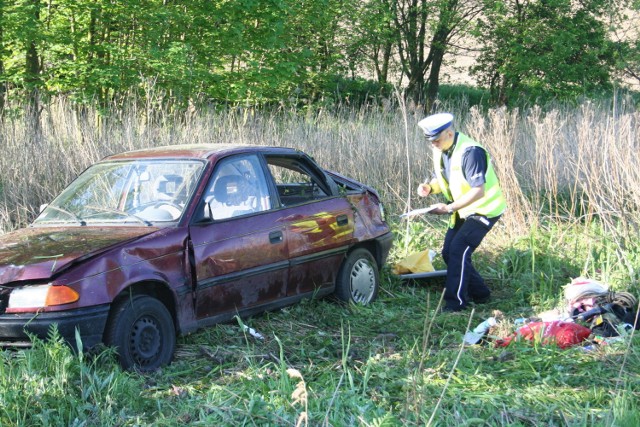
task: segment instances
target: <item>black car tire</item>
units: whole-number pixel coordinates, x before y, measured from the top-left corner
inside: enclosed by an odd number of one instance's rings
[[[336,296],[343,301],[350,302],[361,305],[366,305],[375,300],[379,287],[379,275],[377,263],[374,258],[368,250],[362,248],[358,248],[349,253],[342,265],[338,274],[335,291]]]
[[[141,371],[152,371],[170,363],[173,357],[176,341],[176,334],[173,319],[166,307],[158,300],[145,294],[122,299],[114,308],[110,318],[105,336],[105,343],[116,348],[121,366],[125,369],[135,369]]]

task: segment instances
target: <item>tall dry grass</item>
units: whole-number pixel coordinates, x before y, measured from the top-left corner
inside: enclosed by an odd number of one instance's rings
[[[377,108],[296,111],[287,109],[268,112],[237,108],[223,111],[193,109],[181,114],[171,114],[156,108],[152,103],[142,108],[134,106],[103,116],[93,109],[77,109],[63,98],[46,105],[37,129],[21,118],[5,117],[0,125],[0,196],[3,202],[0,212],[0,230],[6,231],[25,225],[34,218],[40,204],[47,202],[86,167],[104,156],[125,150],[171,144],[204,143],[232,143],[291,146],[309,153],[326,167],[349,175],[378,189],[392,215],[428,202],[413,197],[415,184],[431,174],[431,151],[416,124],[423,116],[418,108],[390,104]],[[443,107],[457,116],[457,128],[475,138],[490,150],[509,204],[509,210],[503,221],[509,233],[520,233],[548,219],[588,222],[598,217],[612,231],[622,236],[638,232],[640,204],[638,156],[640,129],[640,113],[624,99],[608,103],[585,103],[577,107],[559,107],[546,111],[538,107],[520,110],[497,109],[486,112],[471,108],[453,106]]]

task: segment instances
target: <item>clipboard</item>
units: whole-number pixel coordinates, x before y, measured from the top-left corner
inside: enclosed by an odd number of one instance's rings
[[[425,208],[415,209],[400,215],[400,218],[404,218],[411,217],[424,214],[430,212],[436,208],[434,205]]]

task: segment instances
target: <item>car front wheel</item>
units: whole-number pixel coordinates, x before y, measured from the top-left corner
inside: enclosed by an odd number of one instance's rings
[[[145,294],[122,299],[114,308],[108,325],[105,337],[105,343],[116,348],[121,366],[125,369],[137,369],[141,371],[152,371],[171,362],[175,348],[176,338],[174,323],[171,315],[165,306],[158,300]]]
[[[374,300],[377,296],[379,285],[379,275],[377,263],[369,251],[363,248],[359,248],[351,252],[344,261],[340,269],[337,280],[335,292],[337,297],[344,301],[351,302],[362,305],[366,305]]]

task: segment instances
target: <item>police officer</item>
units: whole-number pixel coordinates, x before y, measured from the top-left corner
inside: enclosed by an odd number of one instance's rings
[[[481,303],[489,301],[491,292],[480,275],[473,266],[471,256],[485,236],[498,220],[506,208],[506,203],[487,150],[468,136],[454,130],[453,125],[453,115],[448,113],[440,113],[426,117],[418,123],[433,148],[434,173],[432,179],[419,185],[417,190],[419,197],[442,193],[448,202],[434,204],[431,213],[442,215],[446,214],[450,215],[449,227],[445,236],[442,255],[447,265],[446,287],[444,298],[445,304],[443,311],[451,312],[463,310],[470,302]]]

